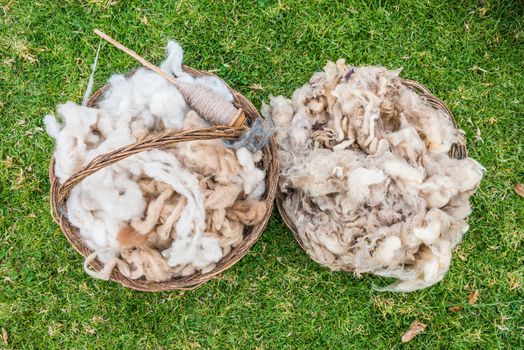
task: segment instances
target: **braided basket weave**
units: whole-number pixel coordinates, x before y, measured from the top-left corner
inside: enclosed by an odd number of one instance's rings
[[[466,143],[462,132],[457,127],[456,122],[452,113],[443,101],[433,95],[430,90],[423,85],[413,80],[402,80],[402,84],[414,91],[420,96],[424,97],[435,108],[441,110],[444,114],[452,123],[457,132],[458,137],[456,143],[453,144],[449,152],[450,157],[458,159],[463,159],[467,157]],[[278,188],[276,201],[278,210],[284,222],[293,233],[296,240],[303,249],[306,250],[304,245],[298,233],[296,226],[286,212],[285,208],[283,207],[283,203],[288,194],[282,193]]]
[[[54,172],[54,158],[50,161],[49,176],[51,185],[50,194],[50,204],[51,214],[60,227],[69,242],[79,253],[85,257],[92,253],[91,249],[87,246],[76,228],[68,220],[65,204],[69,194],[73,187],[84,179],[98,170],[113,164],[132,155],[157,148],[169,147],[177,143],[199,140],[224,139],[234,139],[240,136],[246,131],[246,127],[213,126],[213,127],[188,130],[167,130],[159,134],[99,156],[77,171],[61,185]],[[254,226],[246,226],[244,230],[244,238],[241,243],[219,261],[214,269],[207,273],[198,272],[189,276],[177,278],[164,282],[147,282],[144,278],[135,280],[125,277],[116,268],[112,271],[110,279],[132,289],[151,292],[169,290],[185,290],[194,289],[227,269],[240,260],[258,239],[265,227],[271,214],[274,200],[276,195],[279,170],[276,142],[272,137],[268,144],[262,149],[263,155],[262,163],[266,174],[266,192],[263,197],[266,207],[266,212],[262,221]],[[235,106],[242,109],[245,113],[248,122],[261,117],[258,111],[248,99],[232,89],[224,82],[233,96]],[[111,87],[106,85],[92,95],[88,103],[88,107],[95,107],[104,93]],[[216,76],[210,73],[183,66],[184,71],[195,77]],[[93,268],[98,271],[104,266],[96,258],[92,264]]]

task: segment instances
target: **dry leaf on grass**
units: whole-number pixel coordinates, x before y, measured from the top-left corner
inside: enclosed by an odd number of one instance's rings
[[[514,187],[515,192],[519,195],[519,196],[524,197],[524,184],[520,183],[518,185],[517,183]]]
[[[8,335],[7,331],[3,328],[2,329],[2,335],[3,341],[5,345],[8,345]]]
[[[417,335],[425,330],[426,326],[425,324],[417,321],[416,321],[411,324],[411,325],[409,329],[403,334],[401,341],[404,343],[408,342],[414,338]]]
[[[107,319],[105,319],[101,316],[93,316],[91,320],[92,322],[97,323],[103,323],[107,321]]]
[[[250,87],[253,90],[264,90],[264,87],[262,85],[258,83],[253,83],[255,84],[251,84]]]
[[[88,325],[84,326],[84,329],[86,333],[92,335],[96,333],[96,329],[95,329],[92,327]]]
[[[481,136],[481,130],[478,128],[477,128],[475,136],[476,140],[480,142],[484,142]]]
[[[500,330],[503,331],[507,331],[510,329],[506,326],[504,325],[497,325],[496,323],[496,327]]]
[[[460,306],[452,306],[448,308],[448,311],[453,312],[458,312],[462,310],[462,307]]]
[[[470,294],[468,298],[469,300],[469,304],[472,305],[476,303],[478,299],[478,294],[479,294],[478,290],[476,290],[471,293]]]

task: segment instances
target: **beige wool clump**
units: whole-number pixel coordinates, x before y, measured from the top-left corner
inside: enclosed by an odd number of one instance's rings
[[[220,260],[243,241],[244,226],[258,224],[263,218],[267,209],[261,198],[265,193],[265,171],[260,168],[262,151],[252,152],[245,148],[233,149],[227,147],[222,140],[182,142],[165,149],[156,149],[136,154],[92,174],[73,188],[66,202],[67,216],[93,253],[87,257],[84,266],[87,272],[95,278],[109,279],[112,270],[116,268],[125,276],[132,279],[144,278],[156,282],[167,281],[173,278],[212,271]],[[89,107],[69,102],[58,107],[59,120],[50,114],[44,118],[48,134],[56,140],[55,161],[55,173],[61,184],[95,157],[160,133],[167,129],[189,129],[209,127],[209,123],[189,107],[177,89],[163,78],[148,69],[139,69],[129,76],[115,75],[110,79],[110,86],[96,107]],[[194,78],[182,70],[183,49],[175,42],[169,42],[167,49],[168,57],[160,67],[180,80],[205,85],[232,102],[233,97],[225,85],[215,77]],[[90,270],[90,264],[97,257],[105,266],[99,271]]]
[[[334,63],[329,61],[322,71],[314,74],[308,83],[295,91],[290,100],[281,96],[270,98],[270,104],[262,107],[262,114],[274,120],[281,164],[280,191],[284,194],[283,209],[296,227],[297,234],[307,252],[315,261],[332,269],[350,271],[358,275],[365,273],[397,278],[397,282],[379,290],[396,291],[412,291],[430,286],[440,281],[449,269],[453,249],[461,240],[468,227],[466,220],[471,211],[469,199],[479,185],[484,169],[478,162],[470,158],[458,160],[447,155],[453,144],[462,136],[443,112],[434,108],[422,97],[401,83],[399,72],[373,66],[352,68],[341,59]]]

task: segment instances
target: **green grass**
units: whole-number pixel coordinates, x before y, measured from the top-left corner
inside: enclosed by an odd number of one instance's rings
[[[513,185],[524,180],[524,4],[520,1],[443,1],[439,0],[389,1],[140,1],[34,1],[0,0],[0,325],[9,334],[8,346],[0,340],[0,348],[69,349],[92,348],[125,349],[248,348],[281,349],[312,348],[415,349],[524,348],[524,199],[514,194]],[[480,189],[473,199],[474,211],[470,219],[471,229],[454,255],[453,264],[445,279],[435,287],[409,294],[378,293],[370,288],[388,281],[367,276],[358,279],[348,274],[331,272],[315,264],[302,252],[275,212],[263,236],[246,257],[220,277],[191,292],[140,293],[125,289],[116,284],[93,280],[82,271],[82,258],[71,248],[48,213],[48,162],[54,146],[42,129],[42,117],[66,100],[81,101],[98,41],[91,30],[97,26],[157,63],[163,57],[166,39],[177,38],[186,50],[185,63],[198,68],[214,70],[257,105],[276,94],[288,95],[328,61],[343,57],[354,65],[379,64],[392,68],[403,67],[403,76],[423,82],[453,110],[460,126],[466,131],[470,154],[488,169]],[[114,72],[125,72],[137,66],[129,57],[106,45],[102,50],[95,82],[99,86]],[[426,331],[407,344],[400,344],[401,335],[415,319],[428,324]],[[468,294],[478,288],[479,300],[474,306],[468,305]],[[461,312],[450,313],[448,306],[463,305]]]

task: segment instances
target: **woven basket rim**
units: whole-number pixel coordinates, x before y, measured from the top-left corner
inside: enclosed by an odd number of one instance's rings
[[[218,126],[186,130],[169,130],[161,134],[97,157],[74,174],[61,185],[54,171],[54,156],[51,157],[49,170],[50,190],[50,208],[51,216],[58,225],[68,241],[84,258],[93,252],[86,244],[76,228],[68,221],[64,203],[70,190],[80,181],[103,167],[108,166],[130,155],[156,148],[166,147],[177,142],[223,138],[234,139],[244,132],[245,128]],[[278,185],[279,165],[276,140],[272,137],[267,145],[262,149],[263,155],[262,161],[266,174],[266,192],[263,198],[266,208],[266,212],[262,220],[256,225],[244,227],[244,238],[240,244],[234,248],[218,262],[213,270],[207,273],[198,272],[190,276],[175,278],[165,282],[155,282],[147,281],[143,278],[135,280],[125,277],[116,268],[112,272],[109,279],[133,290],[152,292],[172,290],[188,290],[195,289],[231,267],[247,254],[249,250],[256,242],[264,230],[270,218]],[[244,111],[247,119],[262,118],[258,111],[248,99],[230,87],[224,80],[212,73],[182,65],[183,70],[195,77],[213,76],[221,80],[232,94],[234,100],[233,104]],[[94,93],[89,99],[88,106],[92,107],[97,105],[98,101],[109,88],[111,84],[106,84]],[[104,266],[96,259],[90,264],[94,269],[99,270]],[[136,68],[125,76],[128,77],[136,72]]]
[[[443,101],[436,97],[427,87],[420,83],[413,80],[405,79],[401,79],[402,84],[415,92],[421,96],[425,97],[428,102],[435,108],[441,110],[450,121],[457,132],[457,142],[453,144],[449,153],[450,157],[458,159],[463,159],[467,157],[467,151],[465,139],[457,126],[455,118],[453,114]],[[283,193],[277,187],[276,205],[279,213],[285,224],[292,233],[295,239],[302,249],[307,252],[304,243],[299,236],[297,227],[287,213],[283,205],[283,203],[289,194]],[[314,261],[316,259],[308,254]]]

